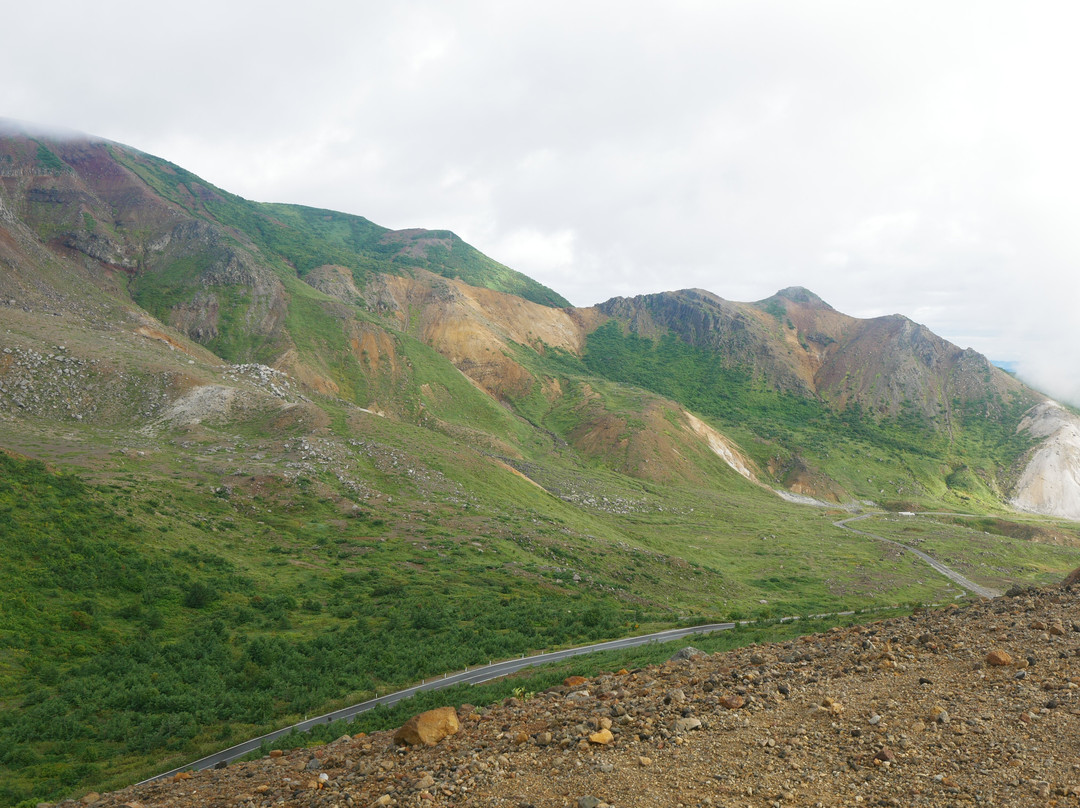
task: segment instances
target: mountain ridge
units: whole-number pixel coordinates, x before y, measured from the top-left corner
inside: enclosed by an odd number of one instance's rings
[[[974,352],[957,348],[899,314],[863,320],[843,315],[804,287],[789,287],[756,303],[734,303],[702,289],[613,299],[586,309],[575,309],[465,246],[448,231],[386,230],[361,217],[290,205],[258,205],[216,188],[171,163],[98,139],[54,141],[23,135],[7,138],[0,160],[8,165],[6,210],[18,208],[23,247],[81,261],[89,279],[126,306],[119,284],[128,286],[130,301],[226,360],[261,362],[287,370],[319,392],[350,397],[360,406],[387,409],[375,399],[359,400],[374,368],[396,370],[388,324],[434,347],[484,392],[511,406],[540,389],[556,390],[558,380],[527,370],[512,345],[543,353],[548,346],[583,358],[597,329],[610,319],[645,340],[672,333],[693,348],[707,350],[740,384],[803,398],[829,413],[871,424],[890,420],[909,432],[924,431],[948,455],[975,408],[1016,436],[1021,411],[1043,399]],[[757,462],[782,482],[791,476],[782,466],[812,470],[802,480],[822,478],[820,484],[797,493],[829,496],[860,494],[809,459],[800,445],[782,447],[780,463]],[[1008,458],[1000,457],[977,472],[989,496],[1004,500],[1015,481]],[[312,318],[349,323],[334,341],[326,338],[341,326],[322,326],[323,339],[298,338]],[[554,311],[526,310],[497,294],[511,289]],[[317,289],[350,308],[338,310],[303,290]],[[26,255],[7,264],[33,263]],[[20,243],[9,232],[6,244]]]

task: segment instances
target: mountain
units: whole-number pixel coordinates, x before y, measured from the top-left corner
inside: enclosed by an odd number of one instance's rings
[[[159,158],[99,138],[46,134],[7,122],[0,140],[0,611],[0,750],[0,804],[38,801],[136,780],[228,742],[443,671],[543,648],[622,636],[683,621],[776,617],[939,601],[960,595],[953,583],[896,548],[833,524],[852,508],[963,512],[876,527],[896,540],[938,554],[983,587],[1049,582],[1080,564],[1080,531],[1072,522],[1034,517],[1014,508],[1079,518],[1073,463],[1056,461],[1077,434],[1073,416],[970,351],[962,351],[901,316],[859,321],[798,287],[754,303],[733,303],[701,290],[684,290],[573,309],[559,295],[439,230],[390,231],[356,215],[241,199]]]
[[[1002,498],[1015,486],[1015,464],[1032,443],[1018,428],[1025,411],[1045,399],[970,349],[962,350],[901,315],[862,320],[841,314],[808,290],[793,287],[757,303],[732,303],[699,289],[607,301],[598,308],[616,321],[593,333],[598,359],[590,365],[597,372],[668,395],[694,410],[721,419],[727,429],[747,435],[743,444],[776,479],[799,493],[825,498],[918,499],[927,494],[954,496],[960,501]],[[854,460],[844,443],[853,439],[864,443],[854,454],[892,454],[894,469],[863,479],[864,462]],[[906,454],[936,463],[937,468],[916,469],[900,458]],[[860,469],[858,479],[845,472],[853,466]]]

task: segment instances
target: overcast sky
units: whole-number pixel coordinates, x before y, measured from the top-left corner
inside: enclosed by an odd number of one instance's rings
[[[759,300],[788,285],[805,285],[841,311],[863,317],[900,312],[964,347],[1020,364],[1021,373],[1046,391],[1080,403],[1080,147],[1078,14],[1071,3],[973,1],[617,2],[389,2],[73,2],[52,0],[46,14],[32,3],[8,3],[2,15],[0,116],[89,132],[164,157],[235,193],[255,200],[301,203],[359,214],[387,227],[449,228],[491,256],[538,279],[581,306],[620,296],[699,286],[732,300]]]

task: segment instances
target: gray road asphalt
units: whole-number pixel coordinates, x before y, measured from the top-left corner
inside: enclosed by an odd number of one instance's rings
[[[702,634],[731,629],[736,623],[720,623],[671,630],[536,655],[494,663],[475,669],[452,674],[313,718],[233,746],[143,781],[145,783],[170,777],[182,771],[206,769],[234,760],[260,748],[261,744],[295,731],[306,732],[316,725],[350,718],[381,705],[391,705],[422,691],[440,689],[463,683],[475,684],[495,679],[526,668],[599,651],[627,648],[654,642],[665,642],[696,634]]]
[[[849,523],[869,518],[883,516],[882,512],[873,512],[837,521],[834,525],[850,531],[891,545],[913,554],[927,563],[938,572],[965,589],[981,597],[990,598],[1000,597],[1000,591],[979,585],[922,551],[896,541],[871,533],[859,530],[849,526]],[[961,515],[959,514],[932,514],[936,515]]]

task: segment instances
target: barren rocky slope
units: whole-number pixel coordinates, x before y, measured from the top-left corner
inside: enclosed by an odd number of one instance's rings
[[[806,637],[796,641],[670,661],[665,665],[573,682],[525,700],[511,699],[487,708],[461,707],[461,730],[431,747],[396,747],[389,732],[339,740],[330,744],[100,796],[88,795],[82,802],[99,806],[340,806],[396,805],[559,806],[828,806],[1077,805],[1080,798],[1080,585],[1012,592],[1010,597]]]
[[[1015,488],[1012,504],[1024,510],[1080,520],[1080,419],[1055,403],[1046,402],[1033,408],[1026,415],[1019,427],[1042,441],[1033,452]]]

